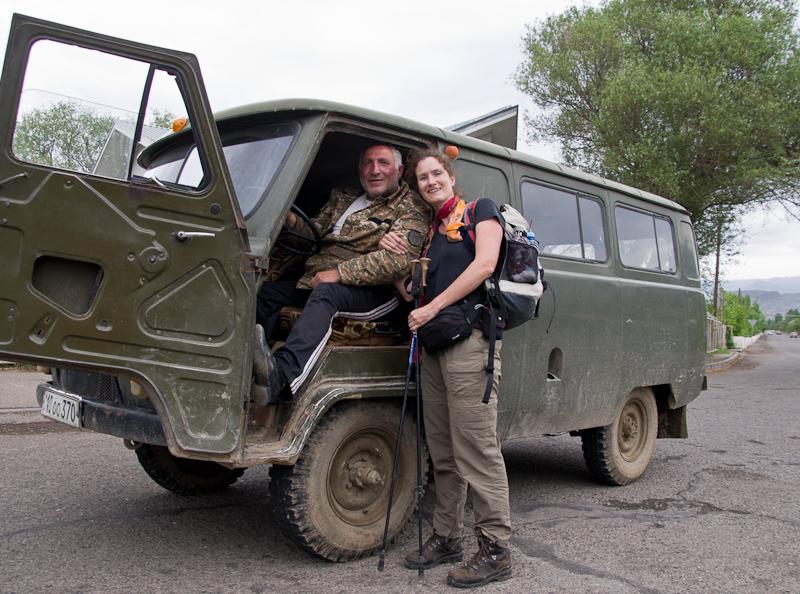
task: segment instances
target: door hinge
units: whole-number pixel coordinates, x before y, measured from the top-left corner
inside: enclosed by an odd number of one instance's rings
[[[247,253],[244,255],[243,270],[246,271],[252,271],[256,272],[269,269],[269,258],[265,259],[254,254]]]

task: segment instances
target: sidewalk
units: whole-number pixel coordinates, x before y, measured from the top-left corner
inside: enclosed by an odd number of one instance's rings
[[[50,422],[42,416],[36,398],[36,388],[38,384],[48,380],[49,376],[37,371],[12,371],[8,365],[0,365],[0,424],[7,425],[18,425],[32,423]]]
[[[741,354],[741,350],[731,350],[727,353],[719,354],[708,354],[706,358],[706,372],[713,372],[727,367],[737,361]]]

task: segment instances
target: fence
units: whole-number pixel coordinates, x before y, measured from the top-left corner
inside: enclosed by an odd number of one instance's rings
[[[754,336],[750,337],[746,337],[736,336],[733,337],[734,343],[736,349],[744,349],[750,346],[754,343],[761,337],[762,333],[759,333]]]
[[[727,347],[726,334],[726,325],[715,317],[709,313],[707,316],[706,337],[707,343],[707,351],[712,352]]]

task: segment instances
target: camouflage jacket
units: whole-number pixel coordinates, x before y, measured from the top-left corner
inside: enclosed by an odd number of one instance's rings
[[[298,281],[297,288],[311,289],[310,281],[317,272],[338,268],[344,285],[371,286],[390,284],[410,271],[410,262],[418,258],[432,217],[431,209],[404,181],[397,192],[388,197],[378,197],[367,207],[348,216],[338,236],[330,233],[335,223],[347,209],[363,192],[360,188],[334,189],[327,203],[312,221],[322,237],[322,246],[320,252],[310,257],[305,264],[305,275]],[[378,248],[379,241],[388,231],[399,232],[404,236],[408,246],[407,254],[401,256]],[[312,234],[307,225],[298,217],[295,230],[308,235]]]

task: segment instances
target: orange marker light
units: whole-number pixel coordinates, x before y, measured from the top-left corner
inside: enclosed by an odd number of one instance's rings
[[[187,122],[187,118],[181,118],[174,120],[172,126],[172,130],[173,132],[177,132],[183,129],[185,126]]]
[[[455,159],[458,156],[459,152],[456,146],[450,145],[445,148],[445,152],[451,159]]]

